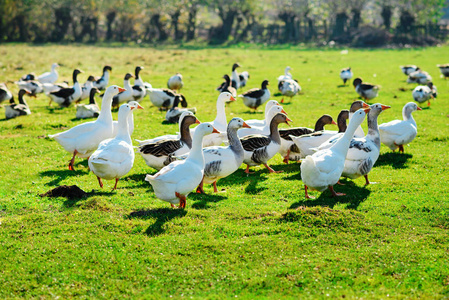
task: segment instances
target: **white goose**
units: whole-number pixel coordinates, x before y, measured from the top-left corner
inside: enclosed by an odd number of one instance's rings
[[[243,103],[248,107],[252,109],[257,110],[257,108],[268,100],[269,100],[270,96],[270,92],[268,88],[267,87],[269,84],[268,80],[264,80],[261,85],[261,89],[254,88],[249,90],[242,94],[237,96],[243,98]]]
[[[226,139],[227,122],[226,118],[225,107],[225,103],[231,101],[235,101],[235,99],[229,92],[224,92],[219,95],[217,99],[216,105],[217,111],[216,117],[213,121],[208,123],[212,125],[220,133],[216,133],[205,136],[203,140],[203,146],[205,147],[214,146],[218,146],[222,144]],[[197,127],[195,129],[191,129],[191,134],[193,135]]]
[[[290,72],[291,68],[292,67],[288,66],[285,68],[285,72],[284,75],[281,75],[277,78],[278,82],[286,80],[290,80],[293,79],[292,74]]]
[[[155,169],[159,170],[171,162],[169,156],[177,156],[189,152],[192,147],[192,140],[189,128],[192,124],[200,124],[199,120],[190,112],[186,111],[181,116],[179,125],[180,137],[179,139],[175,138],[170,138],[158,139],[157,141],[149,140],[140,142],[138,150],[147,165]]]
[[[138,103],[137,106],[130,104],[122,104],[119,109],[118,116],[118,122],[119,124],[118,133],[116,137],[102,141],[99,145],[97,150],[89,157],[88,162],[89,168],[97,177],[100,187],[103,188],[102,179],[110,180],[115,179],[115,184],[113,190],[117,190],[117,184],[120,178],[127,174],[132,168],[135,156],[130,135],[129,133],[128,122],[129,115],[132,114],[134,109],[143,109]]]
[[[186,160],[179,161],[175,161],[161,169],[159,172],[154,175],[146,175],[145,180],[149,182],[153,187],[156,197],[164,201],[170,202],[172,207],[178,203],[180,208],[185,208],[186,204],[186,197],[192,190],[198,186],[202,179],[204,174],[204,169],[205,163],[202,148],[202,139],[207,134],[213,133],[218,131],[210,124],[204,123],[198,126],[193,137],[192,146],[190,153]]]
[[[130,78],[131,78],[135,77],[131,74],[127,73],[124,78],[124,87],[125,91],[121,92],[117,95],[113,97],[112,107],[117,107],[124,102],[128,101],[133,100],[133,91],[132,87],[130,83]]]
[[[167,87],[172,90],[179,92],[179,91],[183,86],[182,76],[180,73],[176,73],[176,74],[170,77],[167,83]]]
[[[413,112],[417,110],[423,110],[415,104],[417,103],[409,102],[403,108],[402,112],[403,120],[395,120],[379,125],[380,138],[381,142],[394,151],[399,147],[399,152],[404,153],[404,145],[408,144],[413,141],[417,134],[417,125],[412,115]]]
[[[56,69],[57,68],[60,66],[56,63],[53,63],[51,67],[51,71],[49,72],[44,73],[36,77],[36,80],[43,84],[44,83],[49,83],[54,84],[58,79],[58,73]]]
[[[272,106],[273,107],[275,105],[279,105],[278,101],[274,100],[270,100],[266,102],[265,109],[265,114],[264,112],[265,117],[263,120],[253,119],[245,121],[245,123],[249,125],[252,128],[264,128],[267,123],[268,125],[271,119],[271,118],[268,113]]]
[[[69,170],[73,170],[73,164],[76,156],[83,158],[89,157],[97,148],[100,142],[106,139],[113,137],[113,130],[111,108],[113,96],[124,90],[124,89],[114,85],[109,87],[108,87],[103,97],[100,114],[96,120],[78,125],[66,131],[58,133],[53,135],[49,135],[50,138],[54,138],[64,149],[73,155],[73,156],[69,164]]]
[[[315,128],[313,129],[305,127],[300,127],[284,129],[279,129],[279,133],[281,137],[281,145],[279,151],[278,151],[284,159],[283,162],[287,164],[290,161],[297,161],[301,160],[300,152],[298,148],[292,139],[292,136],[296,137],[324,130],[324,126],[331,124],[336,124],[333,119],[330,115],[324,115],[319,118],[315,124]],[[337,120],[339,128],[340,130],[341,123],[344,122],[344,126],[346,126],[345,119],[345,114],[340,114]]]
[[[343,171],[345,163],[345,158],[347,154],[350,143],[356,128],[362,123],[369,108],[367,109],[357,111],[352,118],[346,131],[342,138],[330,148],[318,151],[312,155],[306,157],[302,162],[300,167],[301,171],[301,176],[305,189],[305,196],[307,199],[315,197],[308,195],[308,188],[310,188],[322,192],[327,189],[329,189],[333,196],[341,196],[345,194],[335,192],[333,187],[339,180]]]
[[[436,98],[437,96],[437,91],[436,86],[434,86],[432,82],[428,82],[427,85],[423,86],[417,86],[412,92],[412,96],[415,101],[419,103],[424,103],[422,102],[428,101],[428,106],[430,106],[431,105],[430,100]]]
[[[78,69],[74,69],[72,77],[73,81],[74,84],[72,88],[63,88],[55,92],[52,92],[48,94],[48,95],[53,102],[57,103],[61,107],[69,107],[72,102],[76,101],[81,97],[82,93],[81,87],[79,83],[77,78],[78,74],[82,73],[83,72]]]
[[[4,83],[0,83],[0,103],[5,102],[3,101],[8,101],[13,98],[13,96],[12,94]]]
[[[270,129],[271,121],[278,113],[282,113],[286,115],[287,115],[282,106],[277,105],[273,105],[270,109],[267,115],[268,115],[268,121],[266,125],[262,127],[256,127],[244,128],[238,131],[238,135],[240,139],[246,136],[256,134],[269,135],[270,133]]]
[[[140,71],[144,68],[141,66],[137,66],[135,69],[135,76],[134,85],[132,86],[133,94],[132,94],[135,101],[140,101],[145,97],[146,93],[146,89],[143,81],[140,76]]]
[[[240,139],[242,143],[244,150],[244,163],[248,165],[244,173],[250,174],[249,167],[252,166],[256,166],[262,164],[268,169],[270,173],[276,173],[280,172],[272,169],[267,163],[279,150],[281,141],[279,133],[278,128],[279,123],[284,123],[288,124],[288,121],[292,121],[283,113],[278,113],[270,122],[270,135],[260,135],[258,134],[246,136]]]
[[[77,104],[76,107],[76,118],[79,119],[84,119],[89,118],[98,117],[100,113],[100,110],[95,100],[95,94],[99,92],[97,88],[92,88],[90,89],[89,100],[89,104]]]
[[[340,73],[340,77],[343,81],[343,84],[346,85],[346,82],[352,78],[353,76],[353,74],[350,67],[346,68],[341,69]]]
[[[22,97],[26,94],[30,94],[29,92],[23,89],[20,89],[18,95],[19,104],[14,103],[14,97],[10,97],[10,105],[6,105],[5,108],[5,118],[8,119],[14,118],[18,116],[26,115],[30,115],[32,113],[31,112],[24,98]]]
[[[379,157],[380,151],[380,138],[377,120],[380,113],[390,107],[378,103],[370,106],[371,110],[369,112],[367,117],[368,125],[368,134],[362,138],[353,138],[350,143],[349,149],[346,157],[344,169],[342,175],[344,177],[355,179],[361,176],[364,176],[366,181],[365,185],[370,184],[368,177],[368,174]]]
[[[134,130],[134,115],[132,114],[130,114],[128,118],[128,122],[129,134],[132,135]],[[114,137],[117,135],[118,131],[118,121],[113,121],[113,135]],[[129,101],[128,104],[135,107],[142,108],[137,101]]]
[[[110,74],[108,73],[112,71],[112,67],[107,65],[103,67],[103,72],[102,76],[95,81],[93,83],[94,87],[95,87],[100,90],[104,90],[108,86]]]

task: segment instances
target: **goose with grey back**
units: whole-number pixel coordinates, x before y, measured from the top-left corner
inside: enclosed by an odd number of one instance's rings
[[[172,90],[179,92],[180,90],[183,86],[183,78],[181,74],[182,73],[176,73],[176,74],[170,77],[167,83],[167,87]]]
[[[412,96],[415,101],[421,104],[422,103],[426,101],[428,102],[428,106],[432,105],[431,104],[429,100],[434,99],[437,97],[437,90],[436,85],[435,87],[431,81],[426,84],[426,85],[422,86],[422,85],[416,87],[412,92]]]
[[[449,64],[438,64],[437,67],[441,70],[439,71],[443,74],[442,75],[445,79],[449,78]]]
[[[267,163],[279,150],[281,142],[278,127],[279,123],[284,123],[288,124],[288,121],[292,121],[283,113],[279,113],[274,117],[273,117],[270,123],[270,135],[262,135],[258,134],[246,136],[240,139],[244,150],[244,162],[247,166],[245,173],[250,174],[249,167],[252,166],[256,166],[262,164],[268,169],[270,173],[275,173],[282,172],[273,170]]]
[[[256,111],[258,107],[264,103],[268,100],[269,100],[270,96],[271,95],[269,90],[267,87],[269,84],[268,80],[264,80],[261,85],[261,89],[254,88],[249,90],[242,94],[237,96],[243,98],[243,103],[248,107],[255,110]]]
[[[420,68],[415,65],[403,65],[405,66],[400,66],[400,68],[404,74],[408,76],[409,75],[414,72],[420,70],[418,69]]]
[[[346,154],[347,155],[351,140],[356,129],[363,121],[369,108],[367,109],[357,111],[352,118],[346,131],[340,140],[328,149],[321,150],[313,154],[306,157],[302,162],[300,167],[301,171],[301,177],[304,184],[305,192],[305,196],[307,199],[314,198],[308,194],[308,188],[322,192],[327,189],[329,189],[333,196],[342,196],[346,194],[334,192],[333,186],[340,180],[344,167]]]
[[[380,88],[378,85],[371,84],[369,83],[363,82],[361,78],[355,78],[353,82],[353,86],[354,86],[357,93],[365,100],[370,100],[378,96],[378,92]]]
[[[369,173],[379,157],[380,151],[380,137],[377,119],[380,113],[391,107],[377,103],[370,106],[370,110],[367,117],[368,127],[368,133],[365,137],[359,138],[353,138],[350,142],[349,149],[346,157],[345,164],[342,174],[342,176],[352,179],[355,179],[361,176],[365,176],[365,185],[369,185],[368,173]]]
[[[399,152],[404,153],[404,146],[412,142],[417,134],[417,125],[412,115],[413,112],[422,110],[416,103],[410,102],[403,107],[402,114],[404,120],[395,120],[385,123],[379,125],[380,138],[381,142],[391,149],[393,152],[399,148]]]

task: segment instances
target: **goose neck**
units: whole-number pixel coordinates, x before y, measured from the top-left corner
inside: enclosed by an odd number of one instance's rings
[[[180,124],[179,128],[180,132],[180,140],[187,144],[189,148],[192,148],[192,138],[190,132],[189,124],[186,122],[185,121],[186,118],[184,118]]]

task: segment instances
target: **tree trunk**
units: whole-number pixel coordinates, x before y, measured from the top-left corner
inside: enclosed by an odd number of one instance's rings
[[[187,41],[189,41],[195,39],[196,21],[196,20],[198,9],[197,5],[194,4],[193,3],[189,9],[188,15],[187,32],[187,38],[186,36]]]
[[[400,21],[398,27],[398,31],[401,33],[412,33],[413,29],[414,31],[415,23],[415,18],[409,11],[405,10],[403,10],[402,12],[401,10]]]
[[[222,24],[218,31],[217,36],[218,40],[222,42],[228,40],[229,36],[231,33],[234,21],[235,16],[237,12],[233,9],[226,11],[224,9],[220,9],[219,14],[220,17],[222,21]]]
[[[113,39],[113,34],[112,25],[115,20],[116,16],[116,12],[115,11],[111,11],[106,14],[107,23],[107,27],[106,40],[109,41]]]
[[[152,24],[155,26],[158,32],[158,41],[166,41],[168,38],[168,34],[165,30],[164,26],[161,22],[160,19],[161,15],[157,13],[153,15],[151,19]]]
[[[391,26],[392,10],[392,7],[390,6],[382,6],[381,14],[382,20],[383,18],[383,23],[386,29],[389,30],[390,30]]]
[[[19,39],[17,39],[21,42],[27,42],[29,37],[26,21],[26,16],[21,14],[15,17],[19,31]]]
[[[62,7],[57,8],[54,10],[55,16],[55,27],[53,31],[53,36],[52,40],[56,42],[62,41],[64,38],[69,28],[70,23],[72,22],[71,11],[70,7],[66,7],[64,6]]]
[[[353,30],[357,30],[359,27],[360,22],[361,18],[361,11],[357,9],[352,9],[351,11],[352,15],[351,22],[350,21],[350,26]]]
[[[334,37],[338,37],[344,35],[346,31],[346,25],[348,18],[347,14],[344,12],[339,12],[341,13],[337,13],[336,18],[335,27],[334,25],[333,35]]]
[[[171,16],[171,24],[173,28],[174,32],[174,40],[177,41],[181,40],[183,36],[183,32],[179,30],[179,18],[181,14],[181,13],[180,9],[176,9]]]

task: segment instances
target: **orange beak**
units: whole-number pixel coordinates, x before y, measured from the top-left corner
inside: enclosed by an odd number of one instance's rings
[[[288,115],[283,108],[281,111],[281,113],[285,113],[283,114]]]
[[[217,129],[213,127],[213,129],[212,133],[218,133],[219,134],[220,133]]]
[[[243,126],[241,127],[246,128],[252,128],[245,122],[243,122]]]
[[[417,106],[417,110],[422,110],[422,108],[418,107]]]
[[[230,101],[236,101],[236,100],[232,95],[230,98]]]
[[[332,120],[331,124],[333,125],[337,125],[337,123],[336,122]]]
[[[390,106],[382,105],[381,104],[382,110],[382,111],[387,109],[392,108]]]
[[[195,122],[197,124],[201,124],[201,123],[197,118]]]
[[[363,110],[365,111],[363,112],[367,113],[372,109],[369,107]]]
[[[288,124],[289,120],[291,122],[294,122],[289,118],[287,116],[286,121],[285,123],[290,126],[289,122]]]
[[[365,109],[371,107],[369,105],[363,102],[362,107],[363,108]]]
[[[121,88],[119,87],[119,92],[123,92],[127,90],[123,88]]]
[[[138,103],[137,109],[144,109],[144,107],[143,107],[139,104]]]

